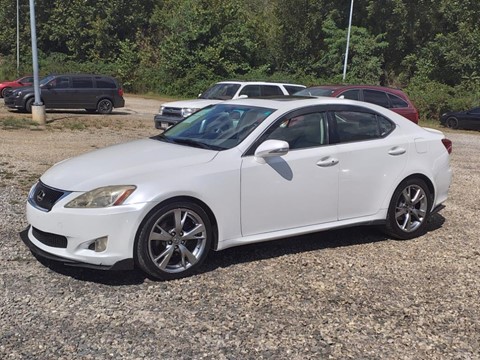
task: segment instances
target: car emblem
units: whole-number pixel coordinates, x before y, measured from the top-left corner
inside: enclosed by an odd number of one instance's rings
[[[42,202],[46,195],[46,193],[42,190],[40,190],[36,195],[36,200],[38,203]]]

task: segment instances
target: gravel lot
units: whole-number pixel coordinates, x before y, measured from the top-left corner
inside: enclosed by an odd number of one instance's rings
[[[480,359],[480,226],[477,219],[480,208],[480,134],[476,132],[447,132],[454,145],[452,159],[454,178],[446,208],[432,219],[429,233],[419,238],[408,241],[393,241],[374,228],[362,227],[321,233],[231,249],[211,254],[201,274],[185,279],[168,282],[153,282],[138,272],[103,272],[72,268],[37,261],[22,243],[18,235],[25,227],[24,204],[29,187],[42,172],[59,160],[106,145],[155,134],[153,118],[160,101],[128,97],[127,106],[110,116],[88,115],[81,112],[48,112],[49,123],[44,131],[10,128],[0,130],[0,359],[361,359]],[[29,117],[25,115],[7,111],[0,102],[0,119]]]

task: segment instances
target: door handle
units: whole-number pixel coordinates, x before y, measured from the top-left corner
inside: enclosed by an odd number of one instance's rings
[[[401,147],[394,147],[388,151],[388,154],[395,156],[404,154],[406,151],[406,149]]]
[[[335,158],[326,157],[328,158],[324,158],[317,162],[316,165],[322,167],[328,167],[333,166],[339,163],[339,160]]]

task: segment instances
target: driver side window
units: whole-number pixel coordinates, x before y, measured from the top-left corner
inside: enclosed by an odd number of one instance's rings
[[[317,112],[288,118],[274,125],[274,129],[267,138],[268,139],[284,140],[289,143],[290,150],[322,146],[327,143],[326,130],[327,117],[325,112]]]

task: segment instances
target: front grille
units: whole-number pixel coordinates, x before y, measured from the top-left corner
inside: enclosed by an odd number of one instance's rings
[[[67,192],[56,189],[51,188],[47,186],[41,182],[38,182],[35,187],[29,195],[29,202],[36,207],[48,211],[50,211],[55,203],[63,196],[68,193]]]
[[[32,227],[32,233],[35,238],[39,241],[45,245],[52,247],[59,248],[66,248],[67,246],[67,238],[63,236],[55,234],[49,233],[44,232]]]
[[[176,108],[166,107],[165,109],[164,107],[162,114],[165,116],[182,118],[182,112],[180,108]]]

